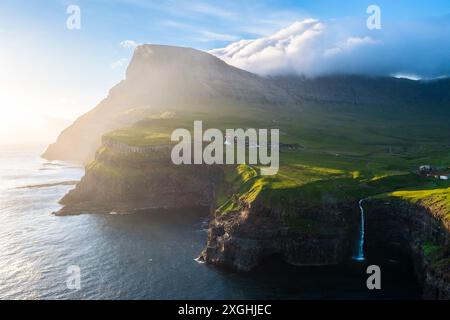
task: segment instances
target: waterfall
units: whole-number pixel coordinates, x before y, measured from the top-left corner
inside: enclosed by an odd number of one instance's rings
[[[364,247],[365,229],[364,210],[363,205],[362,205],[364,200],[362,199],[358,202],[360,210],[361,215],[360,216],[360,225],[358,242],[357,253],[353,258],[355,260],[361,261],[365,260],[364,253]]]

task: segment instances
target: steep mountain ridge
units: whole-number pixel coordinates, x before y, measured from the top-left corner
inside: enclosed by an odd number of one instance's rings
[[[59,136],[57,142],[49,146],[43,156],[48,159],[56,159],[83,162],[93,159],[96,148],[100,146],[101,135],[111,130],[129,125],[150,115],[167,110],[174,111],[180,110],[191,111],[210,111],[215,107],[215,111],[229,114],[236,113],[248,106],[259,109],[286,105],[294,103],[284,91],[267,79],[230,66],[221,60],[207,53],[195,49],[156,45],[142,45],[137,48],[126,73],[126,78],[110,90],[108,96],[93,109],[78,119]]]
[[[280,76],[272,78],[275,83],[280,87],[286,90],[290,96],[297,100],[301,99],[325,102],[361,105],[372,105],[376,104],[380,107],[384,106],[389,108],[394,106],[398,109],[403,109],[419,111],[426,111],[427,107],[432,107],[434,112],[449,113],[447,106],[450,104],[450,78],[446,78],[434,80],[423,80],[419,81],[392,77],[376,77],[353,75],[334,75],[317,77],[312,79],[295,76]]]
[[[128,126],[144,118],[166,111],[198,112],[213,113],[218,116],[246,115],[247,119],[289,117],[293,114],[301,114],[307,120],[307,115],[301,112],[324,107],[332,111],[349,110],[353,112],[365,112],[372,109],[388,110],[392,113],[418,113],[438,116],[450,112],[445,106],[450,105],[450,80],[446,79],[426,82],[389,78],[373,78],[365,76],[330,76],[311,79],[299,77],[287,77],[265,78],[231,66],[211,54],[194,49],[160,45],[142,45],[137,47],[126,73],[126,78],[110,90],[108,96],[93,109],[78,119],[60,135],[55,143],[49,146],[43,156],[51,160],[58,159],[82,163],[93,159],[96,149],[100,146],[102,135],[115,129]]]

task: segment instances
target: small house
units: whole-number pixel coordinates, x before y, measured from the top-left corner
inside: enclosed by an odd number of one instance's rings
[[[419,167],[419,172],[422,174],[428,174],[432,172],[433,171],[433,167],[430,165],[423,165]]]

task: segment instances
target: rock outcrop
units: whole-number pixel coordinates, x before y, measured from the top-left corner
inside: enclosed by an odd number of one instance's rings
[[[240,271],[248,271],[255,267],[264,260],[274,256],[294,265],[327,265],[340,263],[351,257],[356,230],[358,215],[356,207],[341,207],[333,206],[302,209],[301,205],[293,212],[288,213],[282,210],[265,205],[257,200],[252,203],[243,203],[240,210],[221,214],[217,213],[211,223],[208,234],[207,246],[201,254],[199,260]]]
[[[424,206],[416,205],[401,201],[378,201],[365,201],[366,217],[366,246],[370,251],[370,247],[384,247],[404,251],[413,258],[415,270],[423,289],[423,297],[427,299],[450,299],[450,225],[438,212]]]
[[[294,205],[297,209],[286,216],[285,212],[256,201],[250,204],[241,204],[241,210],[222,214],[216,214],[210,225],[206,247],[200,255],[199,260],[212,264],[240,271],[249,271],[266,259],[274,256],[294,265],[325,265],[341,263],[352,256],[359,219],[359,213],[356,205],[343,205],[330,207],[301,209],[301,205]],[[373,248],[391,248],[402,251],[412,257],[416,274],[423,288],[423,298],[428,299],[450,299],[450,236],[448,223],[438,214],[427,208],[400,201],[392,202],[368,200],[364,202],[366,214],[366,250]],[[303,225],[302,229],[296,228],[296,219],[299,225]]]
[[[72,191],[67,194],[60,202],[64,207],[55,214],[62,215],[68,215],[86,213],[108,213],[112,212],[125,213],[146,209],[169,209],[176,208],[209,207],[213,201],[215,181],[220,178],[221,171],[212,166],[175,166],[170,160],[170,151],[163,147],[148,154],[119,152],[110,147],[105,146],[98,151],[94,161],[86,167],[86,174]]]

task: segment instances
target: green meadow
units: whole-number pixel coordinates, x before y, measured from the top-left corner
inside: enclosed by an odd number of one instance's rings
[[[222,114],[200,113],[175,113],[168,117],[153,117],[144,119],[133,126],[112,132],[106,136],[133,146],[148,146],[170,143],[171,132],[177,128],[185,128],[192,131],[194,120],[203,120],[203,129],[216,128],[223,130],[230,128],[278,128],[280,132],[280,142],[299,145],[295,150],[280,149],[280,168],[278,174],[271,176],[261,176],[258,165],[224,165],[225,178],[217,196],[218,212],[223,214],[236,209],[244,202],[251,202],[258,198],[272,206],[287,208],[294,201],[313,206],[343,202],[354,202],[367,197],[392,197],[426,205],[437,204],[448,213],[450,209],[450,183],[421,176],[417,173],[419,165],[428,164],[439,167],[450,167],[450,129],[445,117],[429,115],[419,112],[392,112],[374,107],[368,107],[363,111],[350,108],[326,107],[317,105],[303,110],[265,111],[261,112],[247,108],[245,113]]]

